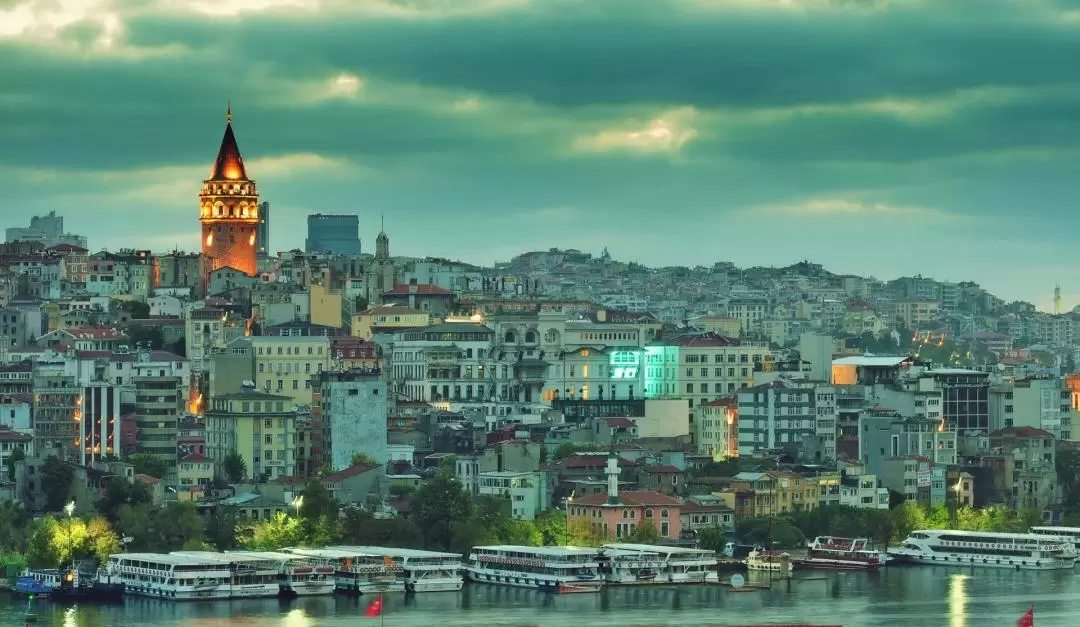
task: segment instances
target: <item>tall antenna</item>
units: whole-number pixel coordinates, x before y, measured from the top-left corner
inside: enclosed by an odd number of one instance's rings
[[[1060,285],[1056,285],[1054,291],[1054,314],[1061,314],[1061,306],[1062,302],[1061,297],[1061,290]]]

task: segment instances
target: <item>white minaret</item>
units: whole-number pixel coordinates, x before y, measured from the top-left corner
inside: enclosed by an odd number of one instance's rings
[[[615,505],[619,503],[618,493],[619,471],[618,456],[612,446],[607,462],[606,469],[606,473],[608,481],[607,502],[610,505]]]

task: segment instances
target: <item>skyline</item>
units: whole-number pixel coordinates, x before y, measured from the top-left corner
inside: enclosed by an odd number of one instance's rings
[[[1073,244],[1066,220],[1076,184],[1080,82],[1067,67],[1080,51],[1080,0],[1030,0],[1026,3],[824,0],[476,0],[394,2],[383,0],[236,0],[148,5],[130,0],[16,0],[0,6],[0,53],[8,62],[9,87],[0,99],[0,177],[6,226],[25,226],[30,216],[56,210],[70,231],[89,236],[91,249],[130,247],[199,250],[198,189],[211,168],[231,100],[237,139],[248,169],[272,209],[271,249],[302,248],[308,213],[358,213],[364,250],[371,251],[384,213],[393,255],[449,257],[485,266],[531,249],[575,248],[651,265],[785,266],[806,258],[834,272],[890,278],[918,274],[949,281],[974,280],[1005,300],[1027,300],[1050,312],[1054,285],[1061,283],[1065,311],[1080,303],[1080,285],[1066,260]]]

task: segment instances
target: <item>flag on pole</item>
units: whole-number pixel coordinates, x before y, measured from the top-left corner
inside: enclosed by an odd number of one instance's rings
[[[1021,618],[1017,620],[1017,627],[1034,627],[1034,611],[1032,605],[1027,611]]]
[[[380,594],[374,601],[370,603],[365,613],[365,617],[379,617],[382,613],[382,595]]]

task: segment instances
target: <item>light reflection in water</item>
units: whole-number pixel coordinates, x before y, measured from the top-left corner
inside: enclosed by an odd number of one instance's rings
[[[76,607],[70,607],[65,611],[64,616],[63,627],[76,627],[77,623],[76,618],[77,618]]]
[[[968,599],[966,587],[969,576],[962,574],[952,574],[949,578],[949,590],[948,595],[950,627],[966,627],[966,607]]]
[[[282,627],[313,627],[316,623],[312,618],[308,616],[304,610],[299,608],[294,608],[283,617],[282,623]]]

